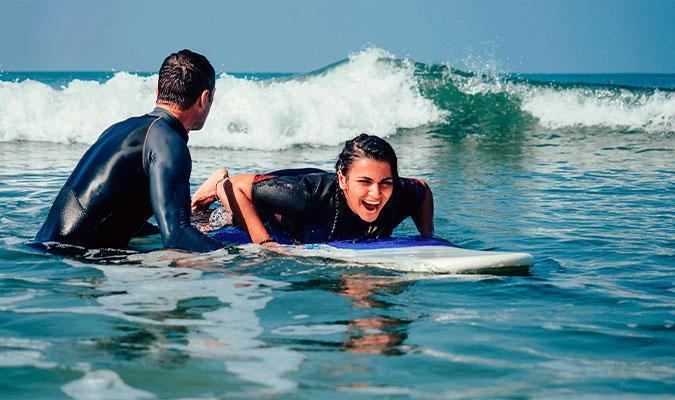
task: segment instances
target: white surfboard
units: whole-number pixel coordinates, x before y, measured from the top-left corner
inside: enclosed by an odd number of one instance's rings
[[[416,237],[396,237],[353,242],[345,241],[322,244],[282,245],[284,254],[300,257],[324,258],[353,264],[407,272],[442,273],[448,274],[469,273],[486,273],[504,274],[524,270],[533,265],[534,260],[531,254],[472,250],[458,248],[443,239],[414,236]],[[239,228],[229,226],[212,233],[212,237],[223,242],[238,243],[246,246],[256,246],[250,244],[248,235]]]
[[[419,272],[452,274],[467,273],[504,273],[509,270],[526,269],[535,263],[532,255],[525,253],[500,252],[471,250],[446,246],[410,246],[387,248],[361,248],[355,249],[334,247],[328,244],[313,244],[298,246],[285,246],[290,255],[305,257],[321,257],[361,265],[407,272]]]

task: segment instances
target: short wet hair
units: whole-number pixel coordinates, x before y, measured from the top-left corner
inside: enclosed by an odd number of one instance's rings
[[[335,166],[336,172],[340,172],[344,176],[346,176],[353,162],[361,158],[367,157],[375,160],[389,163],[391,168],[393,177],[398,180],[398,174],[397,157],[393,148],[388,142],[377,136],[363,133],[352,139],[346,141],[343,149],[339,156]]]
[[[215,86],[215,71],[213,67],[206,57],[200,54],[185,49],[178,52],[170,54],[163,62],[159,72],[158,90],[157,103],[173,105],[182,110],[190,108],[197,100],[204,90],[208,90],[212,93]]]

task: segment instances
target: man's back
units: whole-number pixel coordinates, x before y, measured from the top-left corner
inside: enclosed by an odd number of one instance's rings
[[[37,241],[56,241],[90,248],[95,247],[124,247],[130,239],[143,225],[152,214],[149,193],[149,179],[143,168],[142,158],[144,142],[149,128],[157,116],[145,115],[120,122],[107,129],[84,155],[59,193],[45,222],[36,236]]]

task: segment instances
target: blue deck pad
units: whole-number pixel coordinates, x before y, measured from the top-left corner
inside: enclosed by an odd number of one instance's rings
[[[223,243],[234,244],[247,244],[252,242],[247,232],[240,228],[232,226],[226,226],[215,231],[208,233],[208,236]],[[278,232],[270,231],[270,234],[277,243],[284,244],[293,244],[294,242],[292,238]]]
[[[377,239],[371,239],[356,241],[339,241],[326,243],[336,248],[355,249],[376,249],[427,246],[435,246],[454,247],[450,242],[440,238],[419,236],[406,236],[402,237],[393,237]]]
[[[326,243],[334,247],[345,249],[377,249],[396,248],[418,246],[434,246],[455,247],[449,242],[440,238],[417,236],[405,236],[403,237],[394,237],[378,239],[369,239],[357,241],[350,240],[346,241],[338,241]],[[243,244],[251,243],[249,236],[245,231],[237,227],[227,226],[207,234],[212,238],[224,243]],[[294,244],[293,240],[287,236],[277,232],[270,232],[272,237],[279,243],[284,244]]]

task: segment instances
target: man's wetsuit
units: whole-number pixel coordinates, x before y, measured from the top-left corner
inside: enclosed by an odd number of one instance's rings
[[[338,184],[335,173],[329,173],[315,169],[290,170],[277,171],[264,175],[257,175],[252,186],[252,201],[264,223],[274,230],[282,232],[300,243],[312,243],[343,240],[357,240],[371,238],[378,238],[390,236],[394,228],[402,222],[406,217],[416,215],[421,208],[427,189],[423,183],[415,179],[399,178],[395,184],[393,193],[375,221],[370,223],[363,220],[350,209]],[[281,216],[280,221],[275,218],[275,214]]]
[[[158,107],[152,113],[119,122],[107,129],[84,155],[56,198],[46,220],[34,239],[39,242],[53,241],[90,248],[120,248],[125,246],[153,214],[158,223],[164,247],[182,249],[190,251],[210,251],[222,247],[218,242],[202,234],[190,224],[190,195],[189,180],[191,172],[191,158],[187,145],[188,133],[181,123],[168,111]]]

